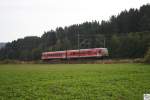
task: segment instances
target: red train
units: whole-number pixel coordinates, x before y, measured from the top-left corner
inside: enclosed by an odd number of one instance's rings
[[[66,59],[81,58],[100,58],[106,56],[108,56],[108,52],[107,48],[90,48],[92,49],[87,49],[73,50],[60,51],[50,52],[43,52],[42,55],[41,59],[44,60],[59,59]]]

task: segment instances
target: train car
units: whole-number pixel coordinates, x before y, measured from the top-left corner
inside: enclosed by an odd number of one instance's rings
[[[43,52],[42,55],[41,59],[43,60],[56,59],[66,59],[81,58],[100,58],[106,56],[108,56],[108,52],[107,48],[92,48],[90,49],[86,49],[72,50],[61,51],[49,52]]]
[[[54,52],[43,52],[42,55],[41,59],[43,60],[54,59],[65,59],[66,57],[66,52],[64,51],[58,51]]]

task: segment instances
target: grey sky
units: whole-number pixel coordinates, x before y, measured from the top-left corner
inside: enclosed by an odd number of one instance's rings
[[[123,10],[133,8],[138,8],[144,4],[150,3],[150,0],[0,0],[0,42],[6,42],[14,40],[19,38],[23,38],[25,36],[41,36],[45,30],[46,31],[47,31],[55,28],[61,26],[61,27],[68,26],[74,24],[78,24],[82,23],[86,21],[98,20],[99,21],[104,20],[108,20],[111,15],[116,15]]]

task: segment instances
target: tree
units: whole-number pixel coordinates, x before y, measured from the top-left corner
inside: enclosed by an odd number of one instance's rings
[[[48,50],[46,49],[56,44],[57,39],[55,31],[51,30],[51,31],[46,32],[42,35],[41,40],[42,45],[41,45],[43,49]]]

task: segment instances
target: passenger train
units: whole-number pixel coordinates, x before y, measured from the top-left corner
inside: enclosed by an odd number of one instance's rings
[[[106,48],[92,48],[88,49],[84,49],[72,50],[59,51],[47,52],[43,52],[41,58],[42,60],[46,60],[61,59],[72,59],[87,58],[100,58],[108,56],[108,49]]]

